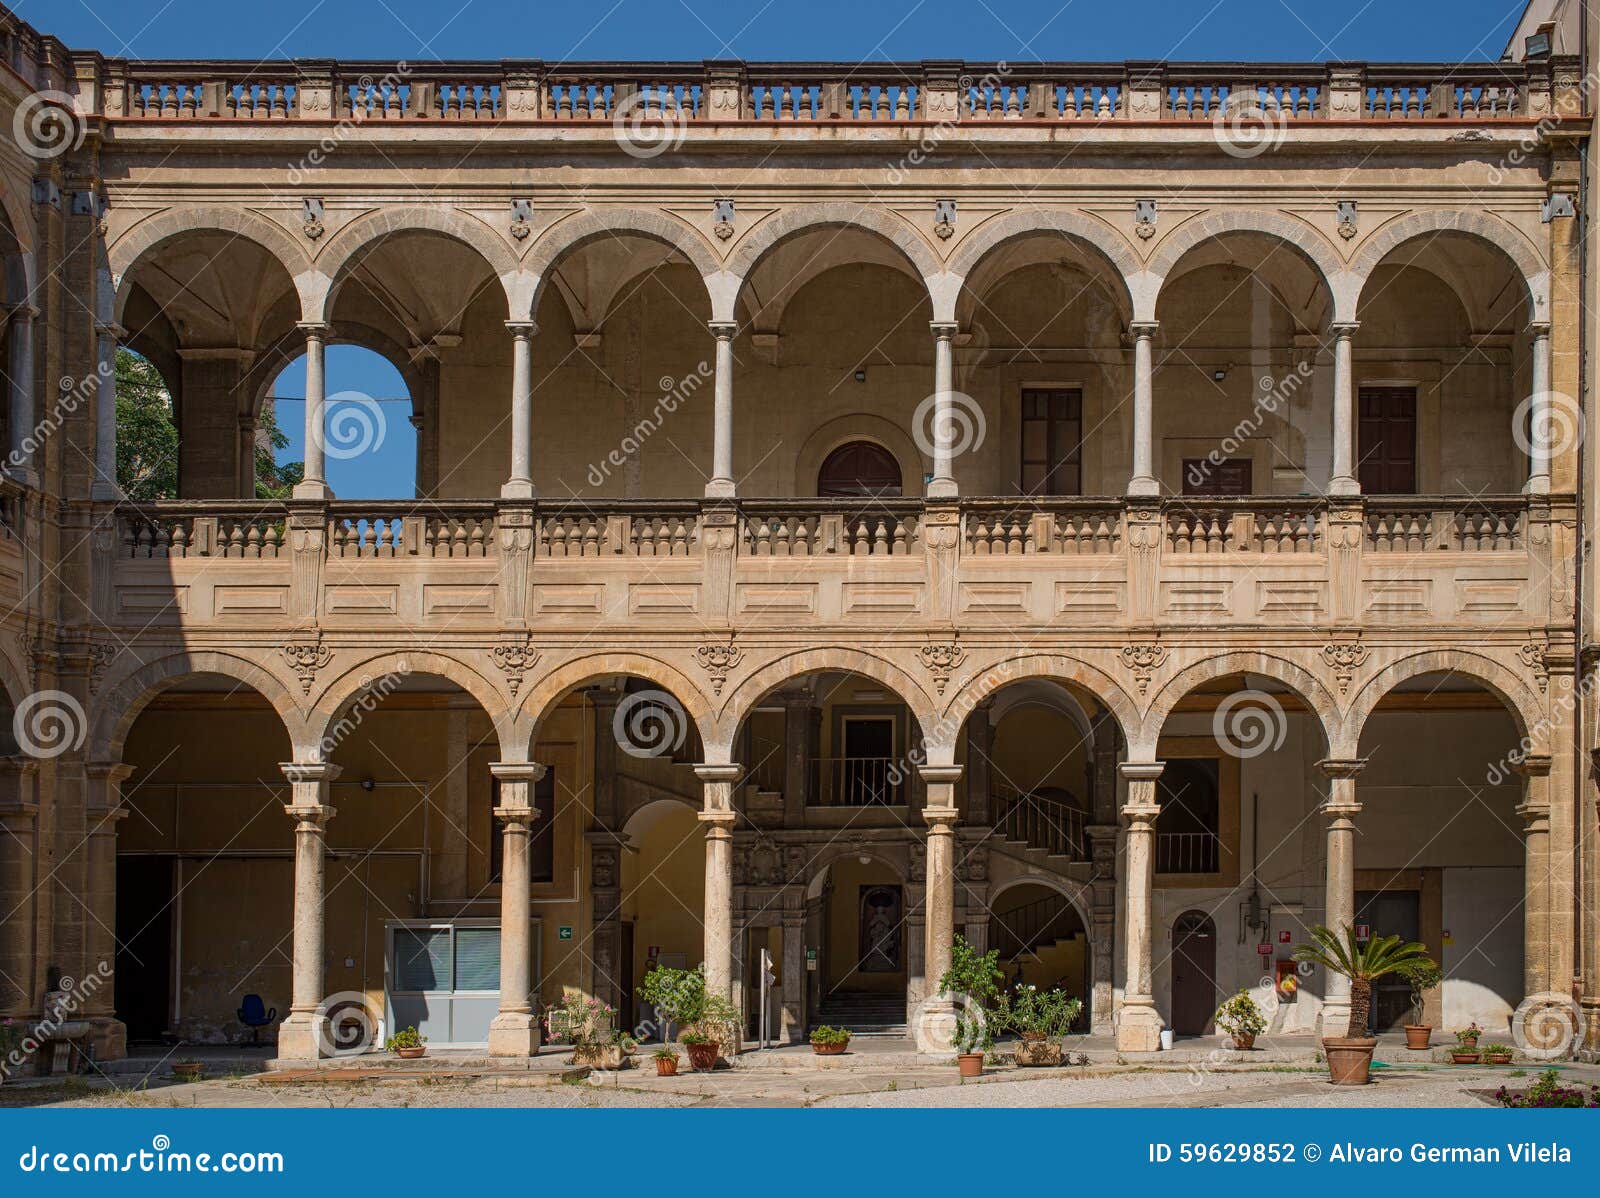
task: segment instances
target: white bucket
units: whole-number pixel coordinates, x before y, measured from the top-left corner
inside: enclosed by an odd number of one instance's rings
[[[1174,1033],[1172,1029],[1163,1029],[1160,1033],[1160,1047],[1161,1051],[1172,1051],[1174,1043]]]

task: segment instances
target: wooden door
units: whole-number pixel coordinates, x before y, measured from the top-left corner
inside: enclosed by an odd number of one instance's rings
[[[1182,915],[1173,925],[1172,942],[1172,1026],[1176,1035],[1194,1036],[1207,1034],[1218,1003],[1215,980],[1216,952],[1216,936],[1213,921],[1204,912],[1190,911]]]
[[[1416,391],[1414,387],[1361,387],[1359,394],[1359,460],[1358,473],[1361,490],[1366,494],[1415,494],[1417,490],[1416,447]]]

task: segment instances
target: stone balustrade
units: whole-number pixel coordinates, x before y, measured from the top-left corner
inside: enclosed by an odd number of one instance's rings
[[[127,120],[168,121],[195,119],[405,121],[617,121],[808,123],[1136,121],[1207,122],[1242,108],[1282,123],[1321,120],[1516,120],[1581,110],[1577,61],[1560,56],[1521,63],[1424,64],[1028,63],[933,61],[870,64],[705,62],[548,64],[532,60],[416,64],[311,60],[264,63],[139,62],[85,55],[75,74],[96,84],[79,88],[79,110]]]
[[[104,602],[108,623],[222,624],[245,614],[259,626],[368,608],[399,628],[403,611],[427,626],[432,610],[453,622],[669,629],[677,624],[847,626],[891,619],[898,625],[1037,626],[1355,626],[1367,619],[1429,627],[1536,624],[1551,581],[1552,526],[1570,518],[1569,500],[1519,496],[1121,500],[1091,499],[611,501],[582,504],[499,502],[172,503],[124,504],[116,512],[118,558]]]

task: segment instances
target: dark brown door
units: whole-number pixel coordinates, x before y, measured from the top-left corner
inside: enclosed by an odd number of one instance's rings
[[[1213,921],[1204,912],[1192,911],[1181,915],[1172,928],[1172,1023],[1175,1034],[1188,1036],[1203,1035],[1209,1030],[1218,1002],[1215,981],[1216,937]]]
[[[1362,492],[1369,494],[1415,494],[1417,489],[1416,466],[1416,390],[1411,387],[1361,387],[1359,394],[1359,481]]]
[[[1253,494],[1253,460],[1246,458],[1230,458],[1217,461],[1206,459],[1183,459],[1183,493],[1187,495],[1208,496],[1243,496]]]
[[[1082,401],[1080,390],[1025,390],[1022,399],[1021,462],[1023,491],[1033,494],[1069,496],[1081,494]]]
[[[818,497],[899,497],[902,493],[902,480],[899,464],[888,450],[872,441],[854,441],[841,446],[830,453],[819,470]]]

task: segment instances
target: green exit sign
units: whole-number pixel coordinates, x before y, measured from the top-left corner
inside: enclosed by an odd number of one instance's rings
[[[561,925],[558,929],[558,939],[561,941],[569,941],[573,939],[573,927],[569,925]]]

